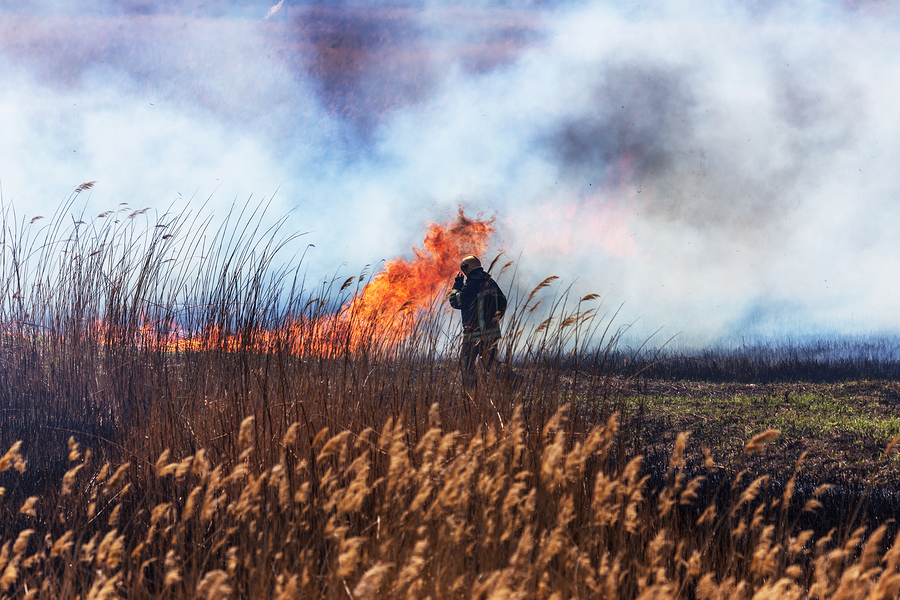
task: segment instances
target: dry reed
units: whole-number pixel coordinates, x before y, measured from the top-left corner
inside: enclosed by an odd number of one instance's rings
[[[804,500],[795,490],[796,473],[780,494],[764,472],[713,484],[719,467],[709,453],[693,467],[689,435],[679,435],[658,488],[650,484],[647,467],[631,443],[633,419],[610,385],[620,332],[588,295],[569,308],[567,295],[547,296],[552,277],[513,299],[501,354],[522,380],[481,376],[475,390],[463,390],[451,353],[453,325],[440,308],[396,317],[415,320],[411,337],[389,340],[364,335],[354,347],[298,352],[297,340],[347,340],[335,313],[354,293],[350,279],[305,292],[297,264],[275,260],[293,239],[261,225],[263,210],[246,207],[204,239],[206,222],[191,214],[167,215],[138,226],[150,214],[128,208],[65,229],[59,214],[37,232],[6,209],[0,261],[0,391],[5,409],[0,434],[7,451],[1,459],[0,595],[29,598],[894,598],[900,589],[900,553],[887,528],[839,530],[818,539],[811,530],[797,530],[798,517],[821,506],[818,493]],[[769,431],[749,440],[746,453],[763,453],[778,433]],[[547,316],[532,320],[539,303]],[[270,333],[262,349],[260,332]]]

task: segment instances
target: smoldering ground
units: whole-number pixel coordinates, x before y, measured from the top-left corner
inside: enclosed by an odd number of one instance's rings
[[[4,198],[29,215],[48,211],[81,181],[98,180],[89,205],[98,212],[122,202],[163,208],[180,199],[210,200],[213,213],[242,198],[274,195],[273,219],[293,209],[291,221],[315,247],[310,268],[325,277],[343,264],[348,273],[404,253],[420,240],[424,221],[446,219],[463,202],[471,212],[497,216],[495,246],[519,261],[518,279],[527,286],[552,273],[574,284],[573,295],[596,291],[642,334],[664,326],[664,336],[681,331],[696,343],[750,336],[896,331],[898,253],[898,158],[898,14],[882,3],[711,3],[701,8],[680,2],[612,3],[587,1],[540,3],[238,3],[140,2],[1,4],[0,67],[8,84],[0,93],[0,169]]]

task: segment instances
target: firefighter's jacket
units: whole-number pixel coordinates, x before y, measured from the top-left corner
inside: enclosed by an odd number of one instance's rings
[[[496,340],[500,338],[500,321],[506,308],[506,299],[499,287],[480,266],[469,273],[464,284],[461,278],[457,279],[449,294],[449,302],[453,308],[461,310],[462,317],[464,341]]]

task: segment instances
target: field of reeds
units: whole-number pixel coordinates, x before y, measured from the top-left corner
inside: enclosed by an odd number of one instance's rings
[[[758,431],[739,441],[740,452],[724,461],[686,433],[668,432],[664,455],[641,456],[649,411],[634,390],[645,390],[659,353],[619,347],[620,331],[595,297],[539,302],[552,277],[511,298],[501,353],[504,371],[481,375],[475,388],[463,388],[453,350],[457,327],[439,297],[392,314],[344,311],[373,278],[370,274],[322,284],[304,281],[301,255],[280,256],[297,242],[277,224],[264,228],[261,209],[239,208],[218,228],[189,213],[158,216],[125,208],[80,221],[67,216],[67,207],[49,220],[19,221],[5,208],[0,261],[0,481],[0,596],[15,598],[895,598],[900,590],[900,547],[894,522],[868,522],[862,510],[822,522],[824,503],[835,488],[802,486],[803,455],[785,478],[768,474],[766,458],[780,438],[776,430]],[[893,451],[886,442],[881,454],[889,461]]]

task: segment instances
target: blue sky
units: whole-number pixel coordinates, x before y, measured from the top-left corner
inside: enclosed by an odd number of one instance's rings
[[[357,273],[367,264],[410,254],[427,221],[445,221],[463,203],[469,213],[497,218],[495,246],[517,260],[523,287],[555,274],[579,293],[598,292],[612,309],[624,303],[621,320],[697,343],[751,336],[898,331],[900,290],[900,40],[897,11],[887,2],[692,2],[423,2],[332,2],[51,1],[23,3],[0,0],[0,178],[4,200],[25,216],[50,213],[80,182],[98,181],[87,201],[89,214],[125,203],[162,210],[189,201],[221,214],[236,201],[273,197],[272,220],[290,212],[289,228],[308,232],[310,271]]]

